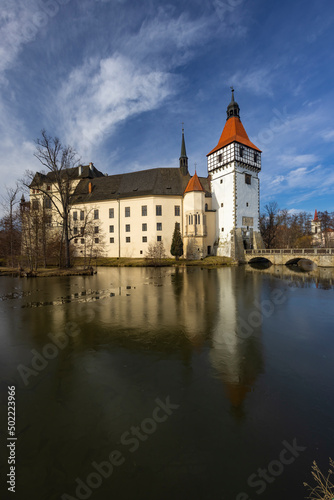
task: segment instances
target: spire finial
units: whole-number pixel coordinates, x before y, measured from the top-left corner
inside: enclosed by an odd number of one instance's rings
[[[230,87],[232,94],[232,102],[234,102],[234,87],[232,86]]]

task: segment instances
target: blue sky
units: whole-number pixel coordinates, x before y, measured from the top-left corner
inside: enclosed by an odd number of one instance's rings
[[[281,207],[294,211],[334,210],[334,84],[334,6],[332,0],[270,0],[182,0],[166,2],[149,0],[0,0],[0,151],[2,178],[7,186],[13,186],[26,169],[39,170],[40,165],[33,155],[36,140],[43,128],[77,150],[83,164],[93,162],[98,169],[109,174],[166,166],[177,167],[181,143],[181,128],[184,121],[187,152],[191,174],[197,166],[198,175],[207,176],[206,155],[217,143],[225,123],[227,106],[230,100],[230,86],[234,85],[236,99],[241,109],[241,119],[251,140],[262,150],[261,206],[273,200]]]

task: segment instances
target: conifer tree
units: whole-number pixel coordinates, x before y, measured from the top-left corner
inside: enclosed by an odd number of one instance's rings
[[[178,261],[179,257],[183,255],[183,243],[181,234],[178,225],[178,223],[175,223],[175,227],[172,240],[171,249],[171,253]]]

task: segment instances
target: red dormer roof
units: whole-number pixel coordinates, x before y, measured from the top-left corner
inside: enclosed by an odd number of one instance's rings
[[[316,208],[314,217],[313,221],[319,221],[317,211],[317,210]]]
[[[202,191],[205,192],[205,191],[198,177],[196,171],[193,177],[192,176],[188,183],[184,192],[184,194],[188,192],[198,191]]]
[[[237,142],[256,150],[260,152],[262,151],[254,145],[249,139],[247,134],[239,117],[234,116],[229,118],[226,122],[222,133],[219,141],[217,145],[207,156],[208,156],[216,151],[233,142]]]

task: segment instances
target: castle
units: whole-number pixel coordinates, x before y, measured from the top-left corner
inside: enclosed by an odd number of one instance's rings
[[[239,258],[243,253],[244,248],[258,248],[263,246],[259,231],[259,173],[261,169],[261,152],[249,139],[240,118],[240,107],[234,99],[234,89],[227,110],[226,122],[217,145],[207,155],[208,177],[189,174],[184,132],[182,128],[181,151],[178,168],[159,168],[115,175],[105,175],[92,164],[72,168],[72,191],[69,229],[75,254],[81,255],[87,239],[85,224],[90,213],[93,236],[92,241],[97,249],[103,240],[104,255],[110,257],[124,257],[133,258],[144,257],[150,243],[162,242],[166,252],[169,257],[174,228],[177,223],[183,238],[184,256],[188,258],[203,258],[209,255],[215,255]],[[36,209],[42,205],[48,214],[48,223],[52,228],[60,225],[53,205],[58,193],[53,173],[36,174],[40,182],[30,186],[30,206]]]

